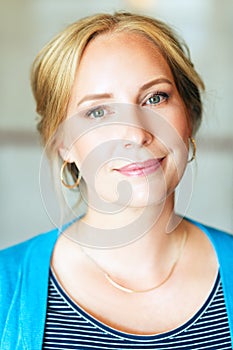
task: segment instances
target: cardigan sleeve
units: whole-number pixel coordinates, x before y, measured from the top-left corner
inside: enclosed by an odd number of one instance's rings
[[[21,337],[19,333],[20,328],[19,323],[19,317],[16,316],[20,314],[19,309],[19,302],[21,285],[22,271],[22,265],[24,254],[26,247],[25,243],[0,251],[0,303],[1,307],[0,318],[0,339],[1,349],[13,349],[13,345],[16,349],[18,348],[17,344]],[[8,339],[10,337],[12,340],[12,344],[8,343],[4,344],[4,339]],[[12,312],[14,315],[14,322],[12,322]],[[17,333],[17,337],[15,336]]]
[[[233,235],[231,234],[200,223],[194,220],[188,219],[190,221],[206,234],[210,240],[216,253],[217,259],[218,259],[220,272],[223,286],[224,297],[225,299],[228,317],[230,329],[232,345],[233,347]]]
[[[47,298],[48,276],[51,254],[58,235],[58,230],[53,230],[46,234],[39,235],[27,241],[12,247],[5,249],[0,252],[0,303],[1,307],[0,316],[0,349],[8,350],[29,349],[37,350],[41,349],[41,345],[43,334],[43,330]]]

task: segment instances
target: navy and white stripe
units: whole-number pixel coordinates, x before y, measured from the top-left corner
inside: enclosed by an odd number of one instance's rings
[[[208,299],[194,317],[182,326],[172,331],[161,334],[147,336],[133,335],[115,330],[103,324],[88,314],[81,308],[71,300],[61,287],[51,272],[50,278],[46,320],[43,345],[43,350],[54,349],[52,350],[91,349],[106,349],[110,350],[117,349],[157,349],[161,350],[168,349],[183,349],[196,350],[194,349],[228,350],[232,349],[231,345],[230,332],[220,275],[219,273],[212,291]]]

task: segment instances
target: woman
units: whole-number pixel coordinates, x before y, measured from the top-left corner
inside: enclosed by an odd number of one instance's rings
[[[93,15],[72,24],[47,45],[37,56],[32,68],[32,86],[40,117],[39,130],[52,160],[57,157],[62,160],[60,184],[71,189],[79,188],[87,206],[86,214],[62,227],[1,252],[1,349],[221,349],[232,349],[233,290],[231,252],[233,245],[232,237],[228,234],[178,216],[174,211],[174,192],[188,163],[195,158],[196,148],[194,136],[200,124],[202,108],[200,94],[204,86],[181,42],[168,26],[161,22],[147,17],[125,13]]]

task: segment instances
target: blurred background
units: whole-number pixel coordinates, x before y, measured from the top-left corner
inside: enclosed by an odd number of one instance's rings
[[[194,167],[195,173],[193,194],[186,215],[207,224],[233,232],[233,138],[232,91],[233,71],[232,67],[233,53],[233,0],[227,0],[111,0],[0,0],[0,100],[1,104],[0,123],[0,218],[1,225],[0,247],[4,247],[50,229],[54,226],[49,217],[43,204],[40,191],[39,176],[42,151],[36,129],[36,118],[35,107],[30,88],[29,73],[31,64],[36,54],[48,40],[70,23],[82,17],[98,12],[112,12],[118,10],[127,10],[156,17],[170,23],[186,41],[191,51],[192,60],[206,83],[204,120],[197,137],[198,152]]]

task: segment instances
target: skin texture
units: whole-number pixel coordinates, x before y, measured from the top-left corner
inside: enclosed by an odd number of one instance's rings
[[[163,200],[174,190],[185,168],[187,156],[185,146],[191,133],[188,116],[183,102],[177,91],[170,68],[161,54],[152,44],[140,36],[125,33],[114,35],[109,34],[106,41],[104,36],[100,36],[90,43],[83,56],[76,77],[69,107],[68,116],[77,115],[76,132],[76,141],[73,136],[74,143],[69,140],[66,146],[68,153],[68,159],[75,162],[87,184],[89,190],[88,201],[96,206],[93,197],[93,186],[100,197],[112,203],[118,199],[117,186],[123,179],[130,183],[132,194],[129,204],[123,197],[123,204],[140,207]],[[165,158],[162,165],[157,172],[147,176],[125,176],[115,170],[123,166],[136,161],[144,161],[154,158]],[[137,111],[129,108],[131,104],[139,106]],[[117,103],[118,114],[113,112],[114,107],[113,103]],[[180,144],[183,140],[183,149],[180,151]],[[156,117],[155,113],[159,113],[163,118]],[[103,113],[103,118],[94,116]],[[158,129],[161,123],[160,129],[165,129],[163,133]],[[95,184],[93,180],[93,171],[95,175]],[[105,104],[104,108],[97,106]],[[152,198],[151,193],[157,194]],[[71,150],[69,143],[73,144]]]
[[[172,233],[167,234],[167,222],[176,222],[177,217],[174,212],[174,191],[185,169],[187,158],[186,148],[191,131],[188,114],[176,88],[172,74],[167,63],[157,48],[143,37],[127,33],[101,35],[90,42],[85,51],[77,71],[67,118],[68,127],[59,150],[63,158],[75,163],[82,173],[87,185],[89,207],[85,217],[69,227],[59,239],[55,247],[51,264],[62,286],[75,301],[96,318],[120,330],[141,334],[149,334],[163,332],[177,327],[189,319],[201,306],[210,292],[216,276],[218,266],[212,246],[204,234],[195,226],[185,220],[179,220],[177,225],[172,226]],[[122,247],[110,249],[83,248],[101,268],[107,271],[114,280],[130,288],[145,289],[158,284],[166,277],[178,254],[185,230],[189,236],[172,276],[159,288],[149,293],[128,294],[114,288],[105,278],[101,270],[85,255],[78,244],[68,238],[86,229],[85,235],[91,232],[91,227],[104,229],[123,228],[129,223],[139,218],[144,209],[147,214],[143,221],[150,229],[141,238]],[[143,161],[150,159],[163,159],[159,168],[145,176],[127,176],[116,170],[135,161]],[[124,180],[131,190],[130,198],[122,196],[117,203],[117,185]],[[120,117],[102,105],[112,107],[111,103],[117,103],[122,107]],[[121,193],[126,192],[126,186]],[[103,144],[109,146],[101,148]],[[113,211],[106,211],[106,207]]]

